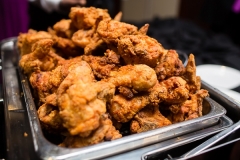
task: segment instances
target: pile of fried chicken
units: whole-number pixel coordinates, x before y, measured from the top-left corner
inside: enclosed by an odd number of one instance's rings
[[[184,66],[176,50],[167,50],[155,39],[148,36],[147,33],[149,25],[147,23],[139,29],[135,26],[127,23],[121,22],[121,13],[117,14],[114,18],[111,18],[106,9],[102,9],[91,7],[87,8],[73,7],[69,14],[69,19],[63,19],[50,28],[46,31],[36,31],[31,29],[26,33],[19,33],[17,44],[20,52],[20,57],[19,66],[29,80],[33,91],[33,96],[37,103],[38,115],[41,125],[46,131],[57,133],[64,135],[65,139],[58,145],[64,147],[82,147],[91,145],[106,141],[117,139],[123,137],[120,131],[123,124],[129,123],[129,133],[134,134],[151,130],[202,116],[202,101],[208,95],[208,91],[201,89],[201,81],[199,76],[196,76],[196,69],[194,55],[190,54],[188,60],[188,64]]]

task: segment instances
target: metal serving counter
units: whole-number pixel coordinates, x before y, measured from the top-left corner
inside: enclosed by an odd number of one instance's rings
[[[145,153],[157,149],[161,153],[167,153],[167,152],[177,148],[184,148],[185,146],[193,144],[192,147],[197,145],[204,141],[210,136],[215,134],[227,128],[239,119],[240,115],[240,104],[218,90],[204,82],[202,82],[202,87],[210,92],[210,97],[205,100],[210,107],[210,111],[208,112],[202,117],[161,128],[150,132],[127,137],[107,143],[99,144],[81,149],[66,149],[58,147],[50,142],[44,137],[39,124],[34,103],[30,94],[31,94],[25,79],[18,67],[18,55],[15,44],[17,38],[11,38],[1,42],[1,56],[3,73],[3,85],[1,91],[3,90],[0,114],[2,115],[1,126],[1,147],[5,151],[1,153],[0,158],[9,159],[120,159],[140,159]],[[151,159],[158,158],[159,154],[153,155]],[[180,155],[185,152],[177,151]]]

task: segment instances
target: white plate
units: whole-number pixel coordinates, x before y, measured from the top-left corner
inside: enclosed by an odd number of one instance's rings
[[[226,66],[218,65],[206,64],[204,65],[200,65],[196,67],[197,69],[196,74],[201,77],[202,80],[211,85],[217,88],[218,87],[229,89],[232,89],[239,86],[240,84],[240,71]]]
[[[240,103],[240,93],[239,93],[235,91],[222,88],[218,88],[219,90],[227,95],[235,100],[239,103]]]

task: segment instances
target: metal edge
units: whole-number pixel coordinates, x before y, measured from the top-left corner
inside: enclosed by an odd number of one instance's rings
[[[3,100],[4,108],[4,116],[5,122],[8,122],[9,120],[9,116],[7,104],[8,104],[7,101],[8,100]],[[10,38],[5,40],[4,40],[0,42],[0,49],[1,59],[2,61],[3,54],[4,52],[2,51],[2,47],[4,44],[13,40],[14,39]],[[4,77],[3,79],[4,71],[3,69],[2,71],[2,91],[3,95],[2,99],[4,96],[5,94],[6,96],[6,88],[3,86],[7,86],[4,84],[6,83]],[[6,137],[6,152],[8,152],[11,148],[10,141],[7,137],[7,136]],[[10,135],[10,127],[9,125],[5,125],[5,131],[6,131],[5,135],[9,135]],[[5,62],[1,61],[1,65]]]
[[[156,149],[146,152],[143,154],[142,154],[141,158],[142,160],[146,160],[148,156],[149,156],[175,148],[192,142],[202,139],[206,137],[224,130],[229,127],[233,125],[233,121],[231,119],[224,115],[224,116],[219,119],[221,119],[220,124],[216,125],[216,127],[219,126],[219,128],[212,129],[214,128],[206,129],[211,131],[207,131],[201,130],[203,131],[198,131],[185,135],[182,136],[174,139],[172,139],[168,141],[162,142],[165,144],[161,145],[164,147],[160,147]],[[221,123],[223,123],[224,121],[225,125]]]

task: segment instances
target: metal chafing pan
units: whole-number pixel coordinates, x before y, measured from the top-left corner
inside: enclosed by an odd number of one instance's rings
[[[223,107],[211,98],[205,98],[203,108],[203,116],[198,118],[174,124],[147,132],[131,135],[126,136],[120,139],[115,140],[108,142],[104,142],[94,145],[86,147],[70,149],[71,148],[63,148],[56,145],[47,140],[44,136],[39,122],[35,106],[27,78],[22,73],[18,66],[18,52],[15,43],[17,38],[14,38],[4,42],[5,45],[9,45],[8,50],[6,55],[2,50],[1,56],[2,56],[3,77],[4,95],[4,103],[5,107],[9,110],[20,111],[26,109],[31,131],[33,142],[34,148],[38,156],[42,159],[97,159],[106,157],[137,149],[142,147],[160,142],[186,134],[214,126],[219,123],[220,118],[225,115],[226,111]]]

